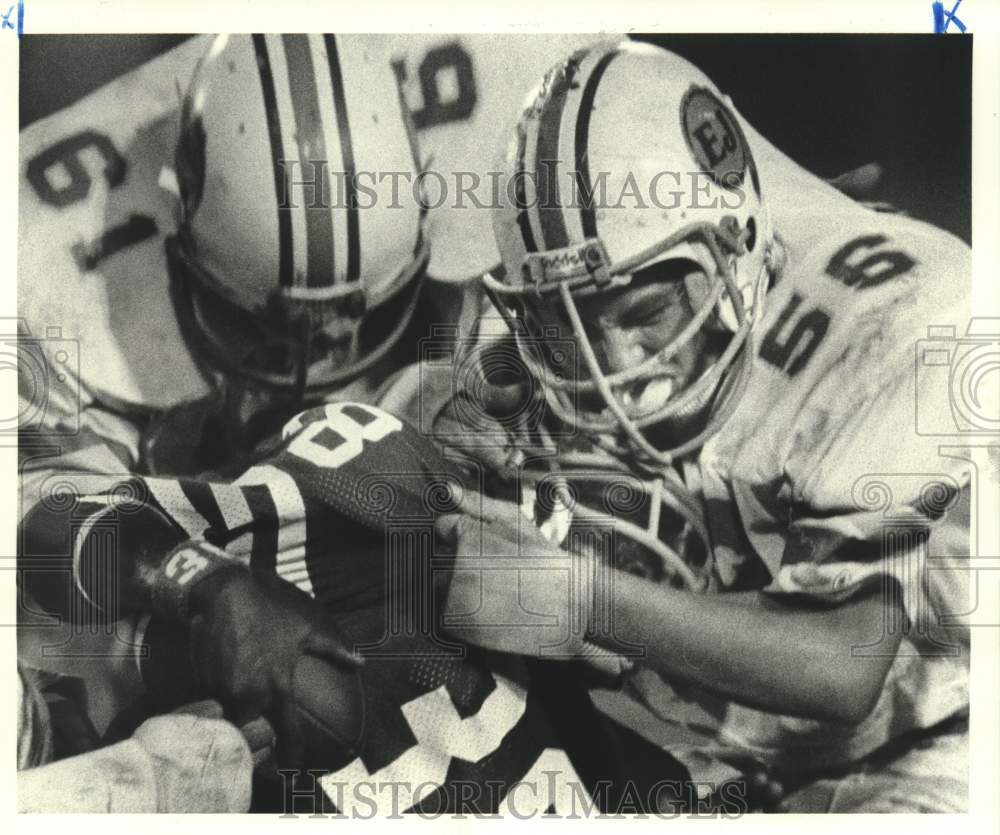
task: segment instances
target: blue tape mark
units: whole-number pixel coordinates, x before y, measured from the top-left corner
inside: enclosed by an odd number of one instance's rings
[[[15,30],[15,25],[10,21],[14,10],[14,6],[10,4],[5,12],[0,12],[0,18],[2,18],[2,23],[0,23],[0,29],[6,29]],[[24,9],[23,0],[18,0],[17,7],[17,22],[16,27],[17,37],[20,38],[23,33],[23,23]]]
[[[956,17],[956,13],[963,0],[957,0],[950,11],[945,12],[943,2],[932,2],[932,8],[934,23],[934,33],[941,34],[948,32],[948,28],[952,23],[963,35],[966,31],[966,26],[960,19]]]
[[[942,34],[945,30],[944,20],[943,5],[940,1],[932,3],[932,8],[934,23],[934,34]]]

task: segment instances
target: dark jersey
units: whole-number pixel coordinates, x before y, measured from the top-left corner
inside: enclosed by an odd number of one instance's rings
[[[254,465],[233,482],[202,477],[132,477],[128,488],[82,495],[66,515],[94,520],[89,527],[67,520],[67,531],[103,525],[112,533],[139,501],[154,505],[175,523],[179,539],[204,537],[256,571],[273,571],[310,594],[334,615],[346,636],[365,657],[366,731],[359,757],[347,763],[310,763],[309,773],[287,778],[282,796],[258,801],[288,810],[294,797],[303,809],[323,808],[353,814],[391,814],[416,808],[431,811],[567,811],[596,808],[630,811],[658,808],[684,796],[685,769],[671,756],[614,723],[596,709],[574,667],[492,654],[454,643],[438,625],[437,611],[449,579],[450,555],[439,550],[433,527],[436,516],[454,509],[459,495],[470,486],[429,441],[394,416],[366,404],[332,403],[294,417]],[[90,600],[100,595],[90,584],[95,573],[75,566],[77,582]]]

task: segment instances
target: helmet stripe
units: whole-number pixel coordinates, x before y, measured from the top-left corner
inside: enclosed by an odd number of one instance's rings
[[[520,229],[526,252],[531,253],[537,252],[538,248],[532,228],[525,195],[525,157],[527,145],[527,139],[525,126],[523,122],[517,126],[517,141],[514,176],[514,203],[516,210],[517,223]]]
[[[307,35],[283,35],[282,39],[288,70],[289,82],[296,129],[295,137],[298,147],[301,177],[304,182],[315,182],[317,186],[315,195],[304,191],[303,204],[305,215],[307,263],[306,287],[328,286],[334,282],[334,250],[332,216],[330,210],[320,211],[313,204],[322,206],[329,197],[322,190],[327,178],[326,166],[328,162],[324,129],[320,113],[315,73]],[[322,167],[317,173],[312,167],[318,161]]]
[[[348,248],[347,257],[347,281],[352,282],[360,278],[360,234],[355,177],[356,173],[353,147],[347,111],[343,80],[335,35],[326,34],[324,38],[326,49],[342,156],[344,168],[346,203]]]
[[[598,86],[605,71],[619,51],[615,50],[607,53],[600,59],[587,80],[580,100],[575,131],[575,164],[577,188],[581,206],[581,219],[584,238],[597,238],[596,212],[593,202],[593,184],[590,177],[588,145],[591,116]]]
[[[286,171],[282,164],[284,153],[281,128],[272,70],[264,35],[255,33],[252,37],[261,83],[271,151],[277,209],[279,241],[279,282],[282,287],[291,287],[293,282],[292,226],[290,209],[281,207],[281,200],[290,198],[290,188]]]
[[[535,162],[538,213],[544,244],[547,249],[558,249],[568,246],[569,239],[560,199],[559,178],[559,142],[561,121],[572,81],[578,67],[578,61],[571,59],[552,75],[548,99],[539,117]]]

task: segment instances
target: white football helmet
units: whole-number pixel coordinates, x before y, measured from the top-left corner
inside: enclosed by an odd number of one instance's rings
[[[391,66],[369,38],[326,35],[269,35],[225,35],[216,38],[198,67],[183,103],[176,167],[181,199],[180,229],[167,246],[175,302],[185,337],[197,358],[212,371],[299,399],[315,398],[357,377],[383,357],[403,333],[413,313],[428,255],[422,203],[408,189],[378,175],[388,172],[408,173],[414,183],[420,168],[414,134]]]
[[[749,335],[759,317],[772,263],[774,240],[755,164],[737,113],[707,77],[687,61],[656,46],[624,43],[579,51],[550,71],[528,99],[503,163],[510,183],[493,224],[504,267],[501,276],[485,276],[487,291],[515,334],[525,364],[541,383],[550,407],[561,419],[620,449],[629,449],[660,465],[698,448],[732,411],[750,365]],[[600,366],[574,300],[630,283],[635,272],[669,259],[685,259],[700,268],[684,283],[695,317],[666,348],[637,367],[607,374]],[[622,395],[640,385],[664,380],[671,374],[665,362],[704,328],[732,334],[720,358],[684,390],[669,384],[656,387],[663,394],[637,414]],[[668,450],[654,447],[641,430],[664,421],[686,417],[708,407],[711,416],[700,432]],[[571,324],[581,356],[580,369],[559,366],[565,352],[539,349],[561,321]],[[580,403],[595,393],[603,405],[586,411]]]

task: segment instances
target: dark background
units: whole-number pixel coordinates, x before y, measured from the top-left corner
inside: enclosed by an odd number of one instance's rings
[[[763,135],[798,162],[818,175],[829,177],[869,162],[882,164],[885,175],[870,198],[889,202],[955,233],[971,244],[971,36],[893,35],[661,35],[647,37],[689,59],[707,73]],[[20,121],[22,127],[66,106],[106,82],[185,40],[187,36],[29,35],[22,38],[20,48]]]
[[[884,176],[873,198],[890,202],[971,242],[971,114],[972,38],[929,35],[687,35],[646,37],[696,63],[734,102],[739,110],[772,143],[812,172],[828,178],[870,161],[883,165]]]

